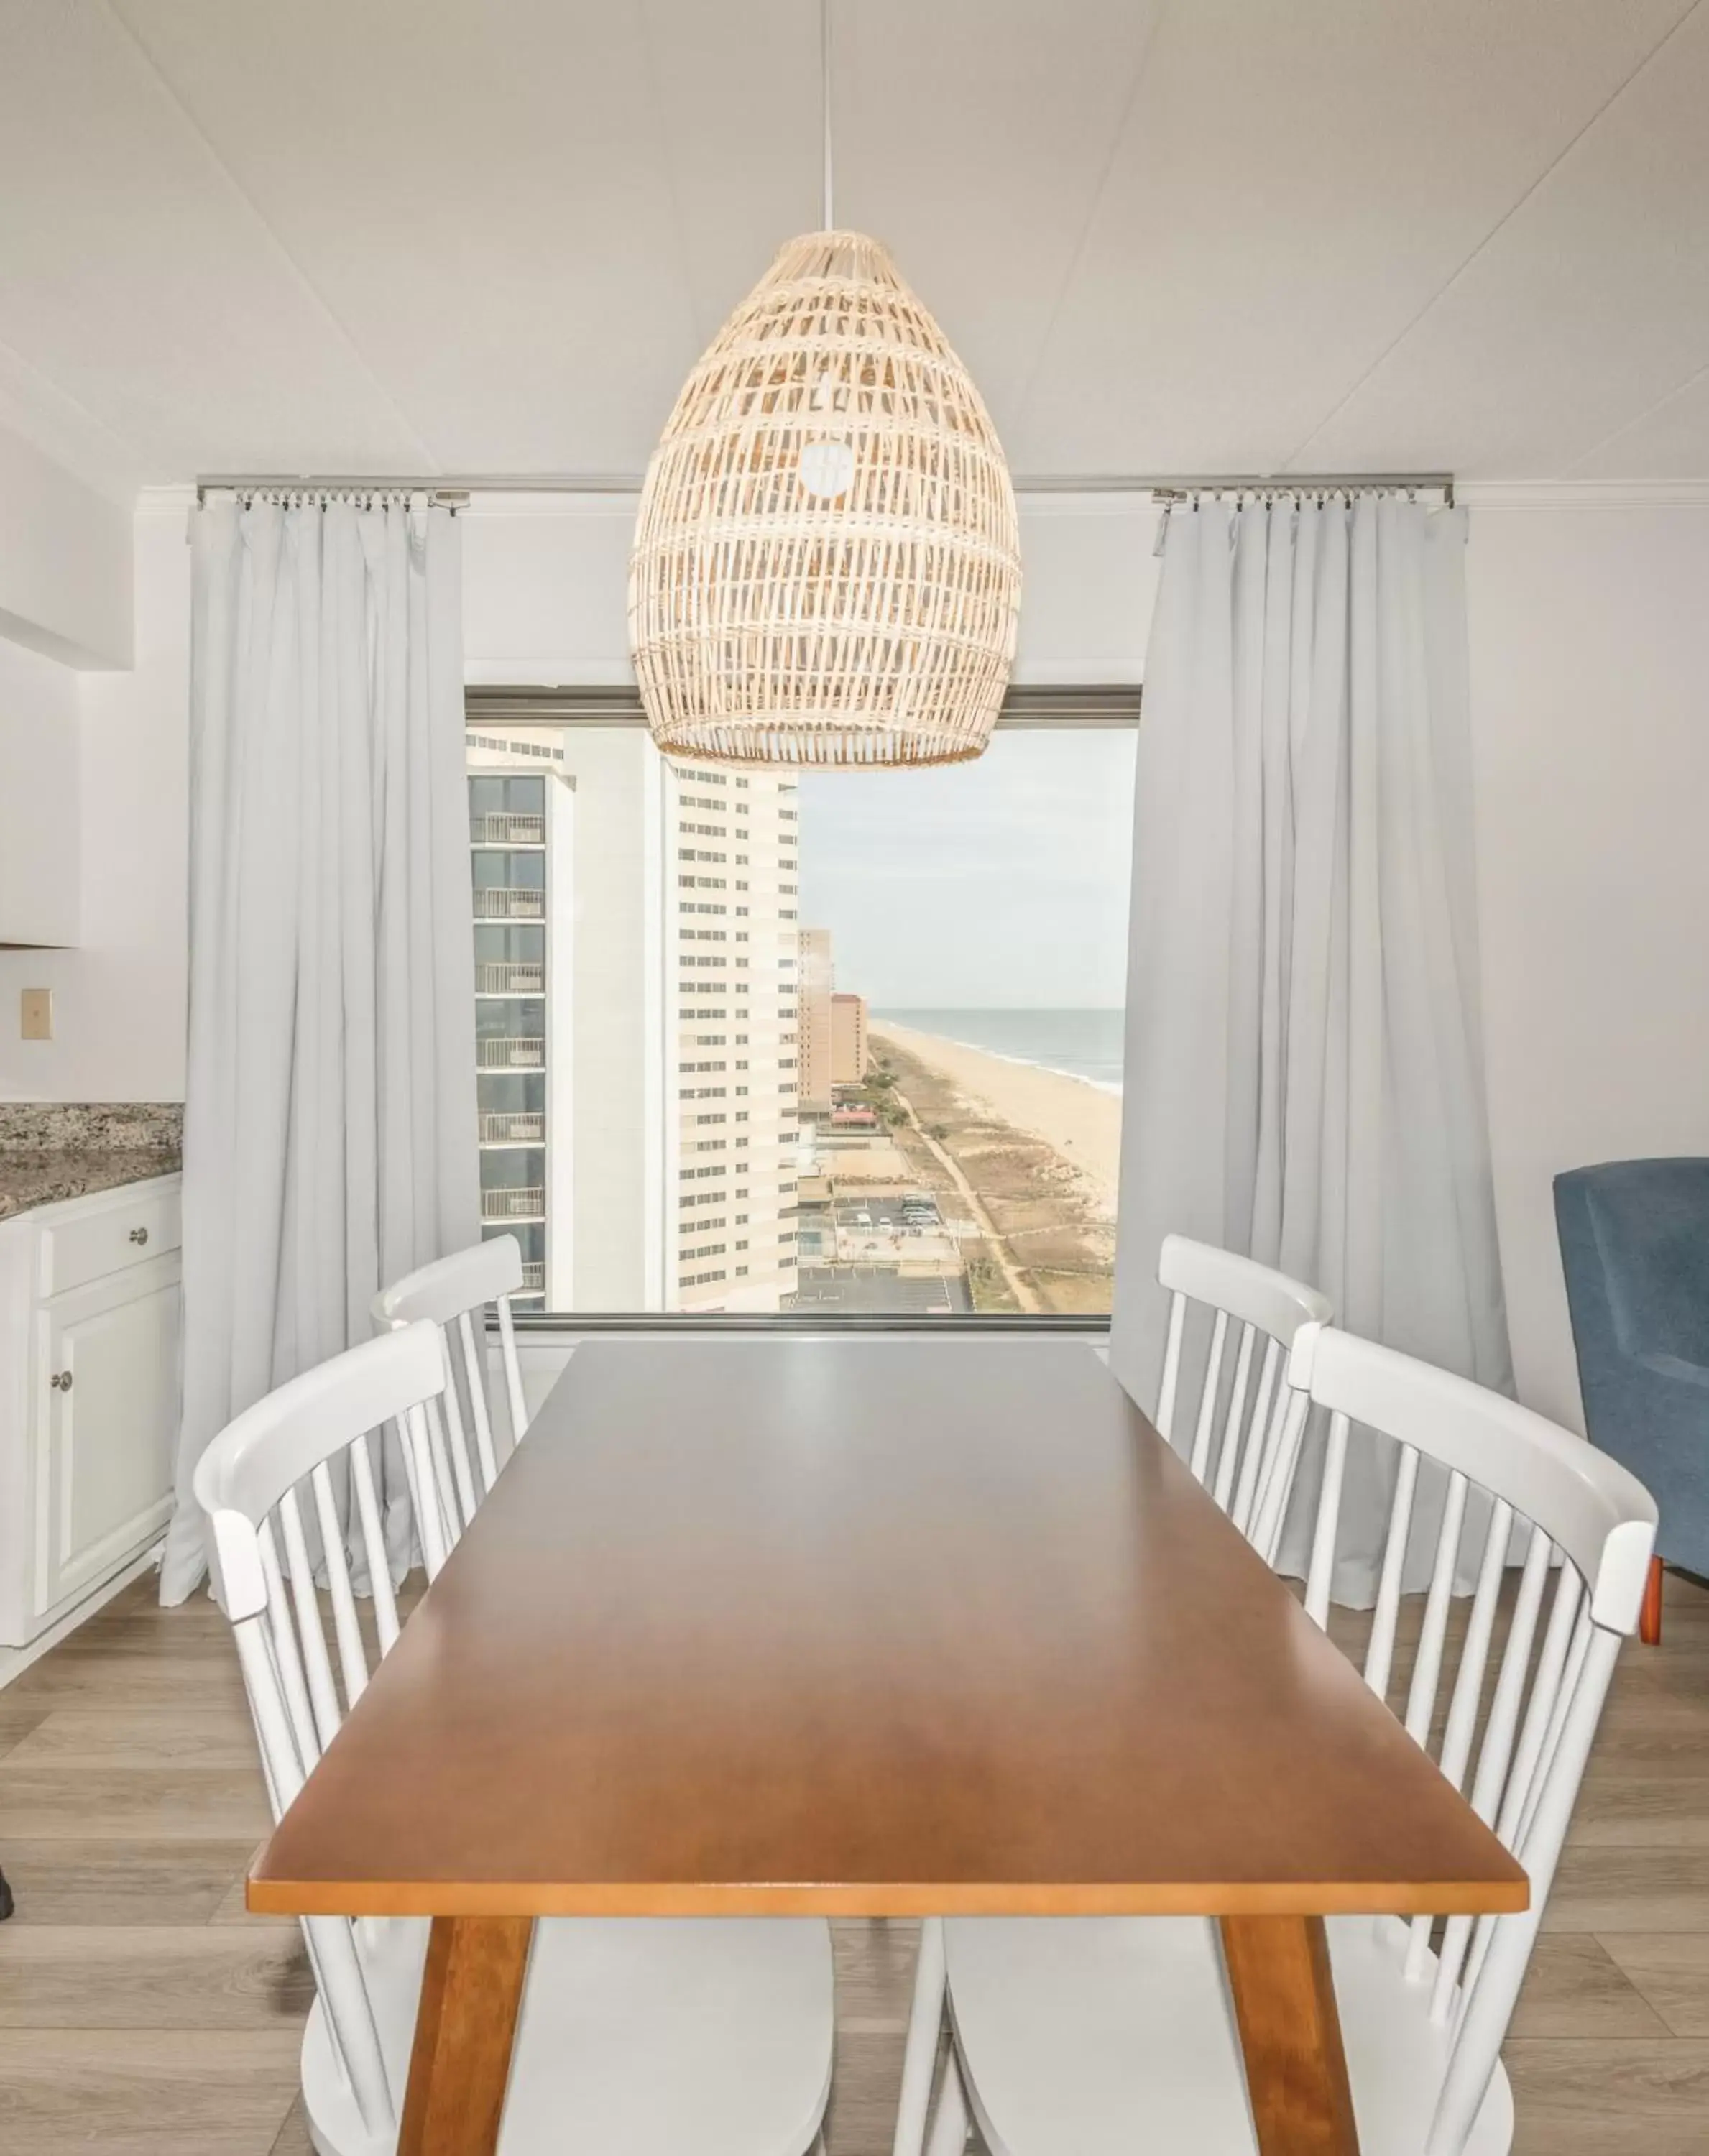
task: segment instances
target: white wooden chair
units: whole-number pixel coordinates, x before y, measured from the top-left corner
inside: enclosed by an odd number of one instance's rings
[[[1498,2156],[1511,2147],[1514,2113],[1500,2051],[1528,1961],[1621,1640],[1636,1628],[1656,1522],[1654,1502],[1624,1466],[1515,1403],[1381,1347],[1315,1324],[1296,1337],[1288,1378],[1331,1418],[1306,1602],[1320,1624],[1326,1616],[1350,1428],[1357,1424],[1399,1440],[1399,1471],[1364,1676],[1386,1701],[1393,1679],[1402,1573],[1423,1460],[1446,1471],[1429,1586],[1401,1708],[1406,1727],[1529,1872],[1531,1907],[1506,1917],[1331,1917],[1327,1930],[1363,2156]],[[925,1928],[896,2141],[897,2156],[918,2156],[945,2000],[954,2038],[931,2129],[931,2156],[957,2156],[966,2138],[969,2107],[993,2156],[1089,2156],[1119,2147],[1249,2156],[1255,2146],[1214,1925],[1209,1919],[931,1919]],[[1475,1558],[1475,1588],[1450,1635],[1451,1589],[1462,1542]],[[1516,1582],[1506,1582],[1515,1535],[1527,1537]]]
[[[1174,1443],[1189,1305],[1201,1306],[1212,1318],[1186,1458],[1192,1472],[1268,1562],[1273,1562],[1298,1460],[1309,1402],[1283,1381],[1287,1354],[1301,1327],[1331,1320],[1332,1306],[1318,1291],[1252,1260],[1173,1234],[1164,1239],[1159,1255],[1158,1282],[1171,1293],[1163,1368],[1155,1421],[1160,1434]],[[1230,1329],[1235,1330],[1231,1375],[1229,1353]]]
[[[822,1920],[760,1919],[543,1920],[536,1926],[500,2147],[500,2156],[561,2156],[565,2150],[622,2152],[622,2156],[801,2156],[817,2143],[831,2079],[834,1981],[829,1930]],[[283,1815],[367,1681],[371,1663],[336,1511],[336,1480],[349,1476],[352,1517],[373,1584],[372,1644],[383,1657],[399,1635],[368,1434],[390,1424],[401,1435],[412,1493],[435,1487],[427,1409],[443,1396],[447,1375],[439,1328],[424,1321],[364,1343],[289,1383],[234,1420],[206,1451],[194,1476],[218,1592],[233,1625],[275,1818]],[[321,2156],[393,2156],[429,1931],[426,1919],[304,1919],[316,1991],[302,2044],[302,2082],[310,2135]],[[325,1609],[313,1587],[304,1507],[319,1524],[328,1577]],[[420,1517],[432,1570],[444,1559],[431,1505]]]
[[[507,1417],[513,1447],[526,1430],[526,1419],[510,1296],[523,1286],[522,1255],[516,1238],[507,1235],[492,1238],[424,1265],[376,1294],[370,1309],[376,1325],[389,1330],[425,1321],[438,1327],[442,1337],[448,1383],[440,1400],[429,1404],[428,1413],[437,1457],[441,1455],[450,1472],[442,1493],[448,1546],[454,1545],[496,1479],[499,1466],[486,1332],[486,1306],[496,1306]],[[469,1442],[469,1424],[473,1427],[473,1456]]]

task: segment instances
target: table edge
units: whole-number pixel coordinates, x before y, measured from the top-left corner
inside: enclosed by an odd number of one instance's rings
[[[1532,1905],[1529,1878],[1522,1872],[1514,1878],[1414,1882],[1147,1882],[1135,1884],[941,1883],[750,1885],[718,1883],[308,1882],[249,1876],[245,1904],[250,1913],[288,1916],[639,1917],[659,1916],[1178,1916],[1501,1914],[1523,1912]]]

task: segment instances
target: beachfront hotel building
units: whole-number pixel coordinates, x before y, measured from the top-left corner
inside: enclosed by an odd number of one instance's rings
[[[671,759],[665,766],[675,874],[666,990],[673,995],[677,1089],[673,1179],[676,1190],[668,1309],[776,1312],[795,1291],[802,1041],[798,913],[798,789],[795,779],[762,769],[741,772]]]
[[[865,998],[854,993],[834,993],[830,998],[829,1023],[829,1072],[831,1086],[859,1085],[865,1081],[869,1069],[868,1016]]]
[[[835,992],[831,932],[823,928],[808,928],[799,934],[800,996],[801,1114],[822,1120],[833,1111],[835,1087],[864,1081],[869,1067],[868,1014],[865,999],[858,994]]]
[[[830,931],[822,928],[809,928],[801,931],[798,941],[799,968],[800,1109],[804,1117],[828,1116],[832,1105],[832,1033],[833,966]]]
[[[531,1308],[548,1311],[778,1311],[796,1287],[799,1054],[797,782],[772,773],[736,773],[660,757],[642,728],[604,725],[499,728],[471,721],[468,740],[477,952],[476,989],[484,1230],[521,1240]]]

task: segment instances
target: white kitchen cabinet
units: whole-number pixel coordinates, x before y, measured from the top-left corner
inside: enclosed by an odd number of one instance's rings
[[[37,1547],[33,1600],[37,1616],[90,1587],[163,1531],[170,1505],[180,1313],[177,1260],[173,1257],[119,1273],[55,1298],[38,1309],[39,1368],[47,1372],[47,1386],[38,1390]]]
[[[65,1201],[0,1222],[0,1341],[4,1376],[0,1398],[0,1658],[61,1630],[160,1539],[169,1517],[179,1408],[181,1284],[177,1177],[171,1175]]]

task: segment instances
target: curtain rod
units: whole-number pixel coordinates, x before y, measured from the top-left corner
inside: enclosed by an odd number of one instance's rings
[[[1443,472],[1388,473],[1020,475],[1013,481],[1018,494],[1147,495],[1163,501],[1209,493],[1286,493],[1402,491],[1440,493],[1449,507],[1455,500],[1455,476]],[[250,474],[205,475],[196,481],[198,501],[213,491],[423,493],[437,502],[455,506],[478,494],[503,493],[639,495],[642,480],[627,475],[496,475],[408,476]]]
[[[470,726],[642,726],[647,722],[639,689],[631,684],[595,687],[470,684],[465,690],[465,711]],[[1048,726],[1082,730],[1133,727],[1140,720],[1143,692],[1139,683],[1074,685],[1011,683],[1005,690],[995,725],[1000,728]]]

